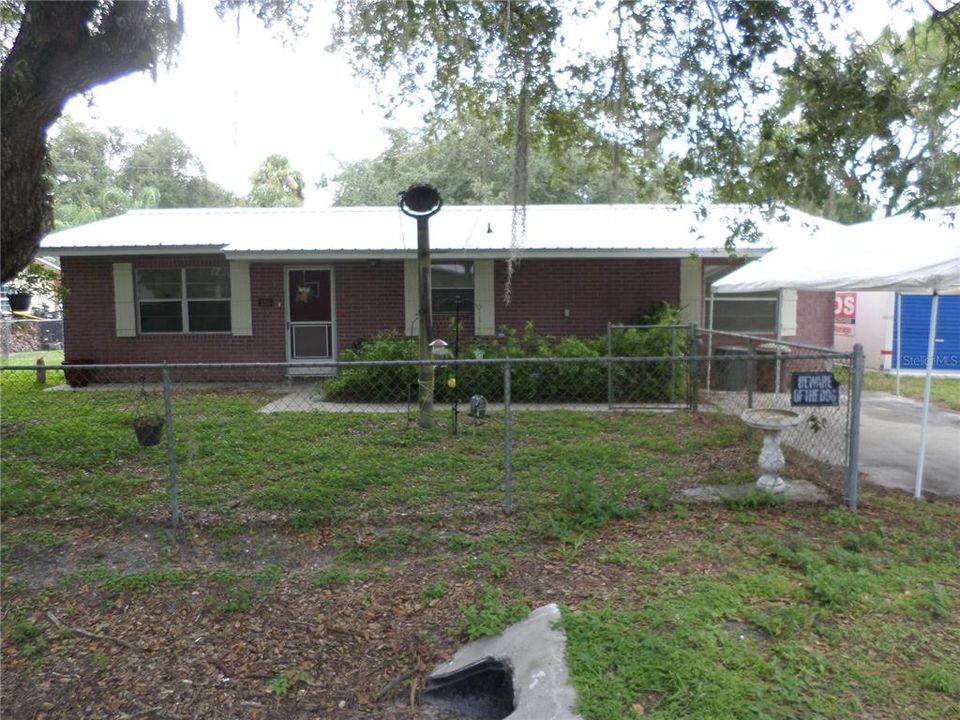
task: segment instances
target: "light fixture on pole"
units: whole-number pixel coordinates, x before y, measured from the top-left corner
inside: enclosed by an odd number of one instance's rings
[[[448,343],[443,340],[438,338],[429,343],[430,351],[432,356],[435,361],[439,362],[443,360],[446,354]]]
[[[419,289],[418,322],[418,344],[420,361],[431,360],[430,336],[432,332],[431,271],[428,219],[441,210],[442,200],[437,190],[430,185],[414,184],[406,190],[399,193],[399,203],[401,211],[408,216],[416,219],[418,244],[417,254]],[[418,389],[419,412],[418,425],[423,428],[432,428],[434,368],[432,364],[423,363],[419,366]]]

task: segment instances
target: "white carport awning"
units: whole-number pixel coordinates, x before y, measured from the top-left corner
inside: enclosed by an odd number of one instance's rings
[[[960,291],[960,228],[956,224],[959,207],[946,210],[931,211],[927,219],[900,216],[849,226],[826,228],[806,245],[782,247],[713,283],[713,291],[720,293],[749,292],[785,289],[839,291],[933,291],[927,353],[920,441],[914,494],[917,499],[921,498],[927,424],[938,309],[938,293]],[[856,475],[854,471],[848,494],[855,499]],[[851,445],[858,446],[851,430]]]
[[[960,289],[960,216],[953,225],[949,212],[930,212],[929,220],[901,216],[849,226],[825,227],[805,244],[780,247],[713,283],[713,290],[718,293],[744,293],[785,289],[839,291],[911,291]]]

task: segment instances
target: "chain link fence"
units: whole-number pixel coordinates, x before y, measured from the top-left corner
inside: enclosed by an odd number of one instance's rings
[[[0,318],[0,356],[4,362],[26,363],[35,361],[36,357],[30,358],[29,355],[34,353],[63,350],[63,324],[61,319],[35,319],[17,318],[12,316]],[[62,360],[62,355],[55,360]]]
[[[476,504],[532,509],[546,530],[628,512],[632,507],[669,505],[682,485],[699,482],[743,482],[755,478],[759,437],[735,416],[747,407],[791,407],[789,380],[796,372],[838,372],[848,356],[823,352],[767,357],[761,353],[699,354],[703,340],[685,325],[672,330],[678,353],[670,356],[509,359],[445,359],[434,364],[431,405],[424,407],[416,360],[316,364],[108,365],[80,363],[44,366],[10,365],[0,368],[3,496],[4,516],[24,511],[72,516],[96,513],[145,516],[187,513],[192,521],[229,517],[252,521],[285,519],[295,525],[329,521],[342,515],[376,511],[386,503],[423,513]],[[802,409],[803,420],[784,440],[799,453],[790,460],[837,487],[849,462],[850,394],[843,389],[839,406]],[[772,380],[760,357],[781,374]]]
[[[824,473],[835,476],[838,482],[845,477],[850,449],[851,399],[849,378],[853,354],[825,350],[806,345],[741,334],[701,331],[701,349],[709,358],[702,372],[702,402],[725,413],[739,415],[749,408],[790,410],[800,414],[800,424],[783,431],[783,443],[819,462]]]

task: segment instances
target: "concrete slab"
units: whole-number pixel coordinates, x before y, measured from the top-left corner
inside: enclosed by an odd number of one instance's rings
[[[922,402],[879,392],[864,392],[862,396],[861,423],[860,471],[866,473],[868,481],[889,488],[899,489],[912,493],[914,489],[920,437]],[[923,490],[936,495],[960,497],[960,413],[950,411],[931,406],[929,410]]]
[[[692,502],[720,502],[742,498],[752,491],[758,489],[755,483],[744,483],[732,485],[699,485],[683,489],[681,495],[683,499]],[[785,488],[783,492],[777,493],[777,497],[782,498],[783,502],[792,504],[819,503],[830,501],[828,495],[819,487],[805,480],[793,480],[785,479]]]
[[[472,664],[486,657],[492,657],[509,665],[513,670],[513,682],[515,694],[515,710],[507,716],[507,720],[583,720],[573,711],[576,701],[576,691],[568,682],[568,673],[565,661],[565,634],[555,626],[561,617],[558,605],[552,603],[536,609],[524,620],[508,628],[498,636],[482,639],[466,645],[457,652],[452,660],[437,667],[432,675],[445,675]]]
[[[344,401],[325,401],[314,389],[302,389],[290,393],[279,399],[260,408],[260,413],[297,412],[357,413],[391,414],[417,412],[417,403],[371,403]],[[570,411],[591,413],[604,412],[634,412],[657,413],[677,412],[680,408],[614,405],[612,407],[605,403],[511,403],[511,412],[516,413],[534,411]],[[503,403],[487,403],[487,415],[502,415],[504,410]],[[463,398],[460,404],[462,418],[466,419],[470,400]],[[435,401],[435,410],[450,410],[450,401]]]

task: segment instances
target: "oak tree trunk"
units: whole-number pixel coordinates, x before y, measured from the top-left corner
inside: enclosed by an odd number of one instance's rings
[[[49,228],[51,217],[51,196],[44,178],[47,162],[46,133],[71,97],[123,75],[152,68],[165,32],[180,25],[162,11],[167,5],[159,1],[106,3],[91,1],[26,2],[17,38],[0,71],[0,227],[0,278],[5,281],[15,276],[35,255],[40,239]],[[167,34],[175,43],[177,34]]]

